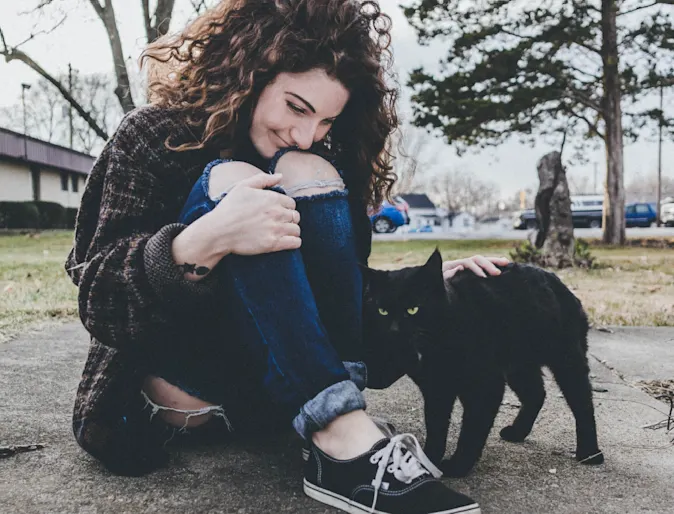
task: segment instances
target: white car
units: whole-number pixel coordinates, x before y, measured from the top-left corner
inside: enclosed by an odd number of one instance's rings
[[[670,203],[666,203],[661,206],[661,221],[665,226],[670,227],[674,226],[674,202]]]

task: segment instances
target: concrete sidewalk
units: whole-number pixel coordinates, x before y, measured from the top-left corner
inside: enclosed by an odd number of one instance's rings
[[[71,410],[89,339],[79,324],[50,326],[38,332],[0,345],[0,446],[40,442],[49,445],[45,449],[0,460],[0,512],[5,513],[155,513],[271,513],[286,512],[316,514],[337,512],[305,497],[301,489],[302,463],[300,457],[301,441],[286,436],[271,440],[177,449],[170,467],[142,478],[127,478],[110,475],[75,445],[70,426]],[[500,441],[497,431],[515,417],[514,398],[509,392],[479,465],[469,478],[451,481],[451,486],[476,498],[485,513],[674,513],[674,434],[640,428],[666,418],[667,406],[633,387],[631,380],[674,378],[674,328],[655,329],[616,329],[612,334],[592,331],[590,352],[594,386],[608,391],[594,393],[600,442],[607,459],[602,467],[579,466],[571,456],[575,441],[573,417],[553,382],[546,380],[548,399],[529,439],[521,445]],[[410,381],[402,380],[386,392],[367,392],[370,412],[390,419],[402,431],[424,436],[421,398]],[[450,438],[455,441],[458,424],[454,421]]]

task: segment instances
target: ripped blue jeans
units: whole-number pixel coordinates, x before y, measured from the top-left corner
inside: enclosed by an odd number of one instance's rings
[[[366,383],[365,363],[354,361],[362,342],[362,278],[356,255],[355,239],[347,197],[348,191],[343,187],[326,193],[309,196],[294,196],[301,219],[302,248],[250,256],[231,254],[224,257],[218,265],[222,269],[222,305],[228,333],[221,339],[226,359],[228,341],[239,341],[253,364],[244,382],[251,380],[264,391],[274,406],[274,414],[288,420],[305,440],[339,416],[366,407],[362,392]],[[228,391],[213,391],[204,368],[187,369],[175,360],[155,373],[190,394],[212,403]],[[209,164],[194,186],[179,217],[179,222],[189,224],[214,209],[225,193],[216,198],[209,197],[209,179],[212,166],[225,161],[219,160]],[[225,403],[197,411],[183,411],[189,416],[209,412],[224,419],[229,430],[237,431],[236,421],[231,421]],[[340,180],[330,184],[311,182],[293,187],[295,194],[303,188],[344,183]],[[272,159],[268,173],[274,173],[277,161],[291,148],[282,150]],[[247,391],[244,385],[230,392],[245,398]],[[151,402],[146,395],[145,400],[152,405],[154,413],[163,408]],[[281,195],[291,192],[274,186]]]

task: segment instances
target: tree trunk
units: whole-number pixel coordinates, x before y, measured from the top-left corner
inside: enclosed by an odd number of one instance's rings
[[[115,93],[118,98],[124,112],[127,113],[135,108],[131,92],[130,81],[123,52],[121,41],[116,22],[115,13],[111,0],[106,0],[104,6],[99,5],[99,0],[90,0],[91,3],[105,27],[108,36],[113,58],[113,66],[117,81],[117,86],[115,89]]]
[[[149,0],[142,0],[142,6],[146,35],[148,44],[153,42],[160,37],[164,36],[168,31],[170,26],[175,0],[158,0],[155,10],[154,16],[155,20],[155,24],[153,26],[149,10]]]
[[[602,55],[604,74],[604,92],[603,107],[606,130],[607,175],[605,185],[605,196],[603,214],[603,243],[624,245],[625,239],[625,206],[623,148],[623,138],[621,104],[621,88],[618,64],[617,29],[616,19],[618,7],[615,0],[602,0]]]
[[[575,248],[569,189],[565,171],[562,164],[560,152],[554,151],[542,157],[537,166],[540,184],[535,203],[535,207],[539,230],[536,237],[535,246],[543,251],[544,262],[547,266],[559,268],[569,267],[574,265]]]

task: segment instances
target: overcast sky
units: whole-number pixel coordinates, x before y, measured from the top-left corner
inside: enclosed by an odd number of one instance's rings
[[[20,47],[53,74],[65,72],[69,62],[82,72],[110,72],[112,59],[105,31],[87,0],[61,0],[63,4],[73,6],[67,22],[51,34],[40,36]],[[452,149],[437,139],[426,150],[436,156],[436,168],[443,167],[466,170],[486,180],[495,182],[501,189],[502,196],[506,198],[522,188],[537,185],[536,161],[553,148],[542,140],[533,148],[511,141],[497,148],[469,153],[459,158]],[[394,25],[393,34],[394,55],[401,83],[405,82],[408,71],[419,65],[432,67],[443,54],[443,45],[437,44],[429,48],[417,45],[414,32],[407,23],[399,7],[399,0],[380,0],[382,9],[392,17]],[[139,0],[113,0],[125,54],[136,60],[142,48],[144,30],[141,23]],[[0,24],[10,45],[27,39],[35,20],[19,13],[36,4],[36,0],[9,1],[0,0]],[[23,63],[16,61],[8,64],[0,58],[0,107],[15,104],[20,97],[22,82],[31,83],[39,77]],[[625,179],[628,183],[637,175],[655,175],[657,171],[657,143],[644,142],[625,146]],[[569,172],[572,177],[589,176],[592,184],[594,162],[598,164],[600,185],[605,171],[604,150],[601,146],[598,150],[588,149],[588,164],[569,166]],[[674,177],[674,144],[665,142],[663,154],[663,174]],[[187,18],[187,0],[176,0],[177,10],[172,29],[180,26]],[[400,110],[404,118],[409,119],[411,111],[407,95],[404,90]]]

